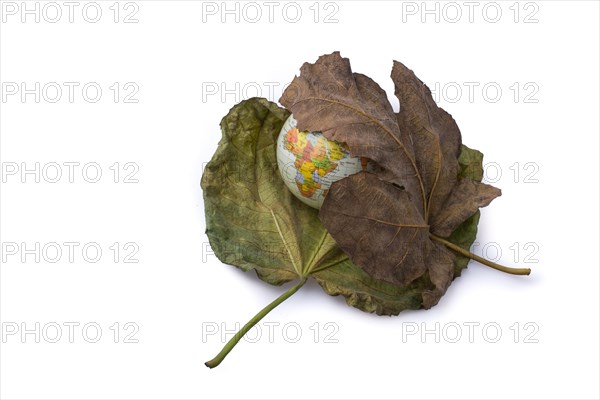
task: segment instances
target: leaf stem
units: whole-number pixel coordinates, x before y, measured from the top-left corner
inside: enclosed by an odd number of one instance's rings
[[[247,332],[271,311],[295,293],[306,283],[307,279],[303,278],[299,283],[292,287],[260,311],[237,332],[232,339],[230,339],[216,357],[204,364],[208,367],[213,368],[219,365]]]
[[[485,265],[505,273],[516,275],[529,275],[532,271],[528,268],[512,268],[503,266],[476,255],[466,250],[455,244],[434,235],[430,234],[431,239],[436,241],[453,250],[469,258],[479,262]]]

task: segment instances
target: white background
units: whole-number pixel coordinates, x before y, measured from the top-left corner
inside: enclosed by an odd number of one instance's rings
[[[595,1],[476,4],[470,21],[468,4],[341,1],[325,3],[298,2],[302,14],[296,24],[293,6],[277,3],[270,23],[267,4],[257,2],[263,18],[252,24],[257,9],[238,3],[238,14],[224,15],[222,3],[141,1],[128,5],[101,1],[101,20],[90,23],[82,17],[83,1],[74,9],[73,22],[69,22],[68,7],[58,2],[63,18],[54,24],[55,10],[41,2],[39,24],[32,13],[21,22],[22,3],[2,4],[0,79],[4,86],[0,114],[2,168],[5,174],[1,192],[1,315],[2,327],[0,396],[10,398],[599,398],[598,143],[599,4]],[[440,96],[439,103],[457,119],[465,144],[484,151],[488,177],[504,194],[483,211],[475,252],[486,255],[508,265],[531,266],[530,277],[509,276],[472,262],[437,306],[428,311],[410,311],[391,318],[365,314],[326,294],[313,282],[265,318],[275,329],[270,339],[265,323],[257,343],[241,342],[218,369],[209,370],[202,364],[221,350],[221,328],[232,330],[284,291],[219,262],[207,249],[200,177],[220,138],[219,121],[237,101],[258,94],[275,101],[303,64],[336,49],[351,60],[353,69],[379,81],[397,110],[389,75],[394,58],[406,64]],[[21,251],[36,244],[79,242],[72,264],[66,253],[55,263]],[[54,163],[80,162],[70,184],[66,165],[59,183],[51,183]],[[104,253],[97,263],[86,262],[80,251],[85,243],[97,243]],[[97,162],[103,174],[97,183],[87,183],[82,174],[82,165]],[[81,87],[93,81],[104,90],[95,104],[82,97]],[[28,169],[40,163],[40,183],[31,175],[5,175],[23,162]],[[29,90],[40,82],[40,102],[33,95],[7,94],[23,82]],[[138,246],[137,263],[124,263],[124,257],[135,247],[123,248],[129,241]],[[136,183],[124,183],[128,162],[137,164]],[[41,92],[52,81],[63,87],[62,97],[54,104],[55,92]],[[81,331],[89,322],[102,329],[102,336],[94,343],[95,330]],[[39,344],[33,332],[22,337],[20,329],[34,329],[40,323]],[[65,82],[78,82],[71,104]],[[125,336],[137,326],[136,343],[126,343]],[[136,103],[123,102],[137,84]],[[66,324],[77,323],[71,344]],[[62,326],[62,337],[54,344],[55,325]],[[112,246],[116,241],[121,250],[115,264]],[[115,104],[112,86],[116,81],[121,88]],[[122,21],[133,11],[137,24]],[[114,183],[114,162],[122,172]],[[94,9],[87,6],[88,19],[94,18]],[[478,85],[469,99],[468,85]],[[468,325],[477,324],[470,339]],[[458,326],[463,334],[454,344]],[[424,14],[424,6],[438,14]]]

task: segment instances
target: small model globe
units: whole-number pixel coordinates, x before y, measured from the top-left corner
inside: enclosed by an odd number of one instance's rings
[[[362,167],[360,158],[350,156],[350,152],[344,144],[329,140],[320,132],[298,131],[295,118],[291,114],[283,126],[277,140],[277,162],[280,173],[288,189],[300,200],[311,207],[319,209],[323,203],[328,190],[333,182],[361,171]]]

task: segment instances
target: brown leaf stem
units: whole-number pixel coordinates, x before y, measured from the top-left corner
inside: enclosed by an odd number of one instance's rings
[[[503,266],[476,255],[464,249],[459,246],[437,236],[430,234],[431,239],[438,242],[442,244],[448,248],[461,254],[480,263],[505,273],[516,275],[528,275],[531,273],[531,269],[527,268],[512,268]]]

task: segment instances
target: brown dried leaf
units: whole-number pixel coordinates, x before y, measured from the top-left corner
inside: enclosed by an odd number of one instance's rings
[[[320,213],[321,220],[340,247],[344,249],[354,263],[360,266],[372,277],[405,286],[423,274],[427,268],[423,247],[429,240],[429,227],[410,200],[407,192],[387,182],[381,180],[371,173],[363,172],[351,176],[332,187],[326,201],[327,211]],[[376,237],[371,233],[376,231]]]
[[[339,245],[353,262],[374,278],[404,287],[426,273],[434,288],[423,293],[423,306],[428,308],[437,303],[454,277],[454,254],[431,238],[435,235],[447,238],[462,223],[500,194],[500,190],[465,177],[459,178],[460,170],[458,159],[461,148],[461,134],[452,116],[436,105],[428,88],[403,64],[394,61],[392,76],[401,111],[395,115],[384,91],[369,78],[352,72],[348,61],[336,52],[319,58],[315,64],[305,64],[280,101],[295,115],[300,129],[322,131],[327,138],[346,143],[354,155],[372,159],[383,169],[376,174],[361,173],[341,180],[332,185],[319,214],[321,220]]]

